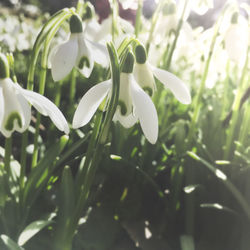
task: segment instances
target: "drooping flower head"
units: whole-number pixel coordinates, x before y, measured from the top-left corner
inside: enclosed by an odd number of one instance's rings
[[[45,97],[35,92],[23,89],[19,84],[12,81],[9,76],[9,67],[7,57],[0,53],[0,132],[6,137],[10,137],[13,132],[17,131],[21,133],[25,131],[28,127],[30,123],[31,119],[31,108],[30,104],[34,106],[42,115],[49,116],[59,130],[64,131],[67,135],[69,132],[69,128],[66,120],[60,110],[49,100]]]
[[[164,86],[166,88],[171,90],[177,100],[184,104],[191,104],[191,97],[188,89],[186,85],[177,77],[173,74],[167,71],[153,66],[147,61],[147,57],[145,48],[141,44],[136,46],[135,50],[136,60],[134,71],[135,78],[139,85],[152,96],[156,90],[156,86],[155,82],[154,77],[158,79]]]
[[[245,59],[247,55],[247,51],[249,42],[249,27],[246,19],[237,12],[234,12],[232,16],[230,25],[226,31],[224,39],[226,52],[228,53],[229,58],[237,63],[238,65],[243,66]]]
[[[189,104],[191,101],[189,90],[181,80],[172,74],[164,70],[156,68],[147,63],[147,57],[145,49],[141,44],[135,47],[135,52],[136,62],[134,58],[134,54],[130,51],[128,52],[124,61],[120,75],[120,89],[118,105],[113,120],[121,123],[126,128],[130,128],[139,120],[143,132],[148,141],[153,144],[156,143],[158,135],[158,116],[153,102],[150,97],[153,95],[156,90],[154,76],[160,80],[166,87],[170,89],[178,100],[184,104]],[[112,84],[111,79],[100,83],[91,88],[82,98],[75,112],[73,119],[73,128],[78,128],[87,124],[90,120],[105,97],[110,98]]]
[[[70,19],[70,30],[71,34],[68,40],[62,44],[58,45],[54,50],[51,57],[51,66],[52,76],[55,82],[65,78],[72,70],[75,66],[85,77],[89,77],[94,67],[94,62],[98,63],[106,67],[108,64],[108,57],[106,48],[102,45],[89,40],[85,36],[85,32],[82,26],[82,22],[80,18],[76,13]]]

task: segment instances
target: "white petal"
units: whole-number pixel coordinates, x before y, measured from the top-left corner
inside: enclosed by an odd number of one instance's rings
[[[51,64],[52,76],[54,81],[58,81],[62,79],[68,75],[76,64],[77,55],[78,51],[78,46],[77,37],[74,33],[68,41],[60,45],[51,60]]]
[[[113,121],[119,121],[123,127],[128,128],[132,127],[138,120],[138,119],[134,114],[130,113],[129,115],[125,116],[121,115],[120,111],[119,110],[119,106],[116,111],[114,116]]]
[[[156,90],[154,77],[151,69],[148,63],[147,62],[143,64],[141,64],[135,63],[134,68],[134,75],[137,82],[140,86],[142,89],[147,88],[151,89],[152,93],[153,94],[155,90]]]
[[[94,67],[94,59],[91,53],[91,48],[88,47],[86,43],[86,39],[84,39],[83,35],[79,35],[78,37],[79,51],[77,59],[77,65],[80,72],[87,78],[89,77],[92,72],[92,71]],[[84,63],[83,67],[80,68],[79,65],[80,62],[83,57],[85,57],[86,60],[88,60],[89,65],[86,65],[86,63]]]
[[[190,104],[191,102],[191,98],[190,93],[186,85],[177,77],[173,74],[165,70],[164,70],[157,68],[151,66],[151,67],[156,78],[164,84],[164,86],[170,89],[178,101],[179,101],[184,104]]]
[[[74,115],[72,124],[73,128],[78,128],[83,126],[87,124],[91,119],[99,106],[104,99],[107,95],[112,86],[112,84],[111,80],[107,80],[96,85],[89,90],[82,98],[79,103]]]
[[[157,112],[155,108],[154,104],[151,99],[139,86],[135,81],[136,80],[132,80],[131,83],[131,94],[135,110],[136,117],[137,116],[138,116],[140,123],[142,129],[145,136],[150,143],[155,144],[157,140],[158,134],[158,119]]]
[[[23,125],[21,129],[16,131],[23,132],[29,127],[29,126],[31,119],[31,107],[27,101],[21,94],[17,94],[17,98],[21,107],[23,112],[22,111],[23,119]]]
[[[37,93],[27,90],[22,89],[20,90],[19,90],[24,97],[43,115],[45,116],[49,116],[50,118],[58,129],[65,132],[67,134],[69,133],[69,129],[68,124],[65,118],[61,112],[54,103],[53,104],[50,100],[43,96]]]
[[[100,31],[101,27],[97,20],[94,18],[91,19],[87,21],[86,22],[86,26],[84,30],[84,36],[88,39],[94,40],[96,36]]]
[[[96,62],[104,67],[108,67],[109,63],[109,58],[107,48],[103,45],[102,44],[93,42],[87,39],[85,39],[86,45],[90,51],[91,54],[95,62]]]
[[[30,120],[26,121],[26,116],[25,111],[28,115],[29,110],[23,110],[23,108],[25,104],[19,102],[19,97],[18,99],[19,93],[17,88],[16,90],[16,86],[20,86],[18,84],[14,84],[10,78],[7,78],[1,81],[2,88],[3,104],[3,112],[2,121],[0,124],[1,128],[1,132],[7,137],[11,136],[12,132],[14,131],[23,132],[28,127]],[[19,115],[12,121],[12,128],[6,129],[5,127],[11,115],[15,114],[14,113]],[[26,100],[26,105],[28,105],[27,102]],[[20,119],[20,121],[17,120]]]

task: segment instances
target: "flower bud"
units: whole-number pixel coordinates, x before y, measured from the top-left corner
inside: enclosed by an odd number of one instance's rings
[[[145,48],[141,45],[137,45],[135,49],[136,62],[139,64],[144,64],[146,62],[147,58],[147,56]]]
[[[1,53],[0,54],[0,79],[10,78],[9,77],[9,66],[8,61],[5,55]]]
[[[80,17],[77,15],[75,14],[71,16],[70,21],[70,29],[71,33],[81,33],[83,31],[82,26],[82,21]]]
[[[128,53],[125,60],[123,64],[122,71],[122,72],[127,73],[131,73],[133,72],[134,62],[134,55],[130,52],[128,52]]]

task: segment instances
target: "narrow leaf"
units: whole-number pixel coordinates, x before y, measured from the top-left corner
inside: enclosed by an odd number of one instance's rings
[[[22,246],[31,238],[45,227],[52,223],[52,221],[39,220],[39,221],[32,222],[31,224],[30,224],[23,230],[18,239],[18,243],[21,247]]]
[[[25,249],[19,246],[19,245],[6,235],[1,234],[3,235],[0,236],[5,245],[7,246],[9,250],[23,250]]]

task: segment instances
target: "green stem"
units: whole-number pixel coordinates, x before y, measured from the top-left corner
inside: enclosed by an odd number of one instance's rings
[[[181,29],[183,25],[183,20],[186,10],[187,5],[189,0],[186,0],[184,4],[184,5],[181,17],[178,23],[177,29],[175,33],[175,38],[173,42],[169,52],[168,53],[165,69],[166,67],[167,71],[170,67],[172,59],[173,54],[179,37]]]
[[[111,10],[112,8],[112,26],[111,28],[112,40],[114,43],[116,35],[118,30],[117,25],[118,21],[119,11],[117,0],[111,0],[110,3],[112,7]]]
[[[37,60],[38,60],[38,56],[42,47],[44,44],[44,40],[47,39],[48,34],[54,26],[55,33],[56,32],[55,27],[58,29],[62,22],[63,22],[72,15],[74,9],[70,9],[66,8],[64,9],[59,11],[53,15],[50,19],[43,27],[37,38],[33,47],[32,53],[31,55],[29,69],[27,83],[27,89],[29,90],[33,90],[34,79]],[[21,171],[20,182],[22,188],[24,181],[24,177],[26,169],[27,159],[27,155],[26,148],[28,144],[28,131],[25,131],[22,136],[21,155],[21,161],[20,159],[21,167]]]
[[[231,157],[229,156],[233,156],[232,151],[234,147],[233,141],[235,136],[236,130],[236,126],[238,121],[241,98],[244,92],[245,87],[244,84],[245,77],[247,72],[248,64],[248,57],[247,55],[246,57],[245,63],[241,73],[241,77],[238,86],[239,86],[235,98],[232,110],[232,117],[230,126],[228,132],[227,130],[227,135],[225,148],[224,153],[224,159],[227,160]],[[248,56],[250,48],[250,47],[249,46],[247,53]]]
[[[67,238],[63,240],[63,243],[59,243],[57,239],[55,243],[61,245],[56,249],[65,249],[60,247],[60,246],[67,245],[71,246],[75,231],[77,228],[79,219],[81,215],[89,195],[90,189],[93,182],[99,164],[102,157],[102,153],[106,142],[109,128],[118,103],[119,92],[120,78],[120,71],[118,61],[118,56],[112,44],[107,45],[109,53],[111,65],[112,81],[113,81],[111,97],[109,101],[107,110],[105,116],[103,123],[101,114],[98,115],[96,120],[94,129],[83,167],[79,173],[79,177],[77,177],[77,183],[76,190],[79,194],[74,211],[72,211],[72,218],[67,224],[65,220],[65,226],[61,230],[63,235],[66,231]]]
[[[165,0],[161,0],[158,4],[155,11],[153,15],[150,29],[148,39],[146,43],[146,49],[147,53],[149,52],[151,41],[152,43],[155,28],[159,17],[162,10],[163,4],[167,1]]]
[[[58,20],[57,21],[48,33],[45,40],[44,44],[44,48],[42,52],[41,63],[40,79],[39,84],[39,92],[42,96],[44,93],[46,80],[47,70],[48,56],[49,52],[50,44],[58,29],[61,25],[71,14],[63,16],[63,18]],[[37,117],[36,124],[34,140],[34,149],[32,157],[32,167],[33,167],[37,164],[38,154],[38,140],[40,127],[41,119],[41,114],[37,112]]]
[[[5,141],[5,149],[4,160],[4,164],[7,174],[7,175],[9,178],[11,174],[10,173],[10,162],[11,158],[12,144],[12,137],[8,137],[10,138],[6,138]]]
[[[248,105],[245,109],[245,113],[243,117],[244,117],[243,123],[241,128],[239,137],[239,141],[244,148],[244,144],[245,145],[247,149],[247,140],[249,131],[250,117],[250,106],[248,103]]]
[[[194,111],[192,116],[185,146],[187,150],[191,148],[194,140],[194,135],[197,125],[199,114],[202,104],[201,102],[203,93],[205,88],[205,85],[208,73],[211,60],[219,30],[220,24],[221,26],[222,19],[224,15],[225,9],[224,9],[221,16],[216,23],[215,26],[214,32],[209,50],[208,57],[206,61],[205,68],[203,74],[198,92],[194,101]],[[187,196],[185,201],[186,205],[185,217],[186,221],[185,223],[186,229],[186,233],[190,235],[193,235],[195,220],[195,211],[194,204],[195,204],[194,200],[195,198],[193,194],[189,195],[191,196]],[[193,166],[189,166],[189,168],[185,170],[185,185],[189,185],[193,183],[195,178],[195,172]]]
[[[138,6],[136,14],[135,29],[135,37],[137,38],[139,34],[141,26],[141,22],[142,8],[143,1],[142,0],[138,0]]]
[[[201,101],[202,97],[205,87],[207,77],[211,60],[213,53],[215,45],[216,40],[218,35],[219,28],[221,24],[223,16],[224,16],[225,9],[223,10],[221,18],[220,17],[215,25],[214,34],[212,38],[211,44],[209,49],[208,58],[207,58],[204,70],[199,88],[198,92],[193,103],[194,109],[193,115],[192,116],[188,134],[187,139],[187,149],[192,145],[194,133],[196,129],[196,125],[198,120],[199,113],[201,106]]]
[[[223,120],[225,116],[226,117],[228,106],[229,103],[228,102],[229,83],[230,75],[230,60],[228,60],[226,67],[226,77],[223,83],[224,87],[223,102],[222,111],[222,115],[221,116]]]
[[[57,107],[61,106],[60,105],[61,99],[61,93],[63,81],[62,80],[58,82],[57,81],[55,88],[55,97],[54,102]]]

